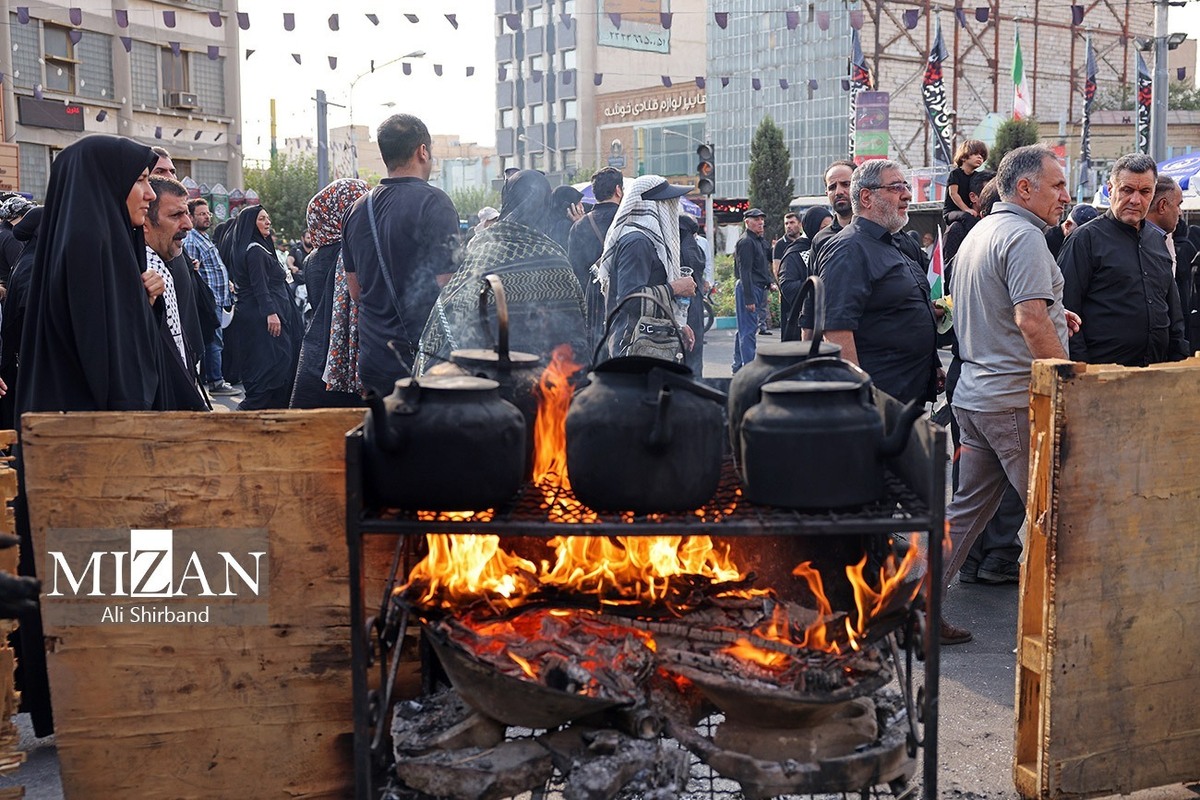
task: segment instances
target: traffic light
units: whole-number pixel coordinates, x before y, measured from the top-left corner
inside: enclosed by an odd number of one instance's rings
[[[702,144],[697,147],[698,164],[696,169],[697,177],[697,192],[702,195],[711,195],[715,193],[715,173],[714,150],[712,144]]]

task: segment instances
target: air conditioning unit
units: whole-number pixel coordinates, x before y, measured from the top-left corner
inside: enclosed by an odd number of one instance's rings
[[[169,92],[167,95],[166,105],[172,108],[190,110],[199,109],[199,104],[196,94],[187,92]]]

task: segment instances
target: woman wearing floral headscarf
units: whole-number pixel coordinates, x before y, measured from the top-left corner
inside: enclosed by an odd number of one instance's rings
[[[362,404],[357,392],[329,389],[324,376],[330,345],[331,320],[333,316],[336,272],[341,260],[342,220],[349,207],[370,188],[365,182],[357,179],[339,179],[329,184],[312,198],[307,209],[307,227],[314,250],[305,258],[303,267],[313,315],[302,341],[298,366],[290,403],[291,408],[353,407]]]
[[[606,237],[599,269],[599,282],[606,301],[606,316],[616,309],[622,299],[635,292],[646,291],[656,295],[664,304],[671,305],[674,297],[694,297],[697,285],[693,278],[683,276],[680,261],[679,198],[689,191],[691,187],[670,185],[662,176],[650,175],[636,178],[626,191]],[[628,303],[608,336],[609,351],[614,356],[624,353],[630,345],[636,321],[641,316],[640,303]],[[690,351],[694,341],[693,331],[686,324],[686,313],[676,308],[675,318],[683,333],[685,347]]]

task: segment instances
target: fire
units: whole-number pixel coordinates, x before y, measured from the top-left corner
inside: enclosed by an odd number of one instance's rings
[[[793,570],[793,574],[805,580],[817,604],[817,616],[815,621],[806,628],[800,647],[831,652],[840,652],[838,645],[832,641],[825,623],[833,614],[831,605],[824,591],[822,578],[819,572],[811,566],[811,562],[804,561]]]
[[[723,651],[728,654],[747,662],[753,663],[769,669],[781,669],[787,666],[791,659],[787,654],[762,649],[755,646],[745,639],[738,639],[736,643]]]
[[[483,596],[496,596],[503,605],[510,605],[533,588],[537,569],[536,565],[501,549],[499,537],[494,535],[454,534],[426,535],[429,553],[410,573],[409,584],[425,587],[418,604],[451,606],[461,602],[468,602]]]
[[[870,620],[883,614],[893,606],[904,587],[904,580],[920,558],[919,548],[911,546],[900,563],[890,554],[879,570],[877,589],[873,589],[864,574],[867,559],[865,555],[856,565],[846,567],[846,573],[852,584],[858,615],[851,641],[862,636],[867,629]],[[906,604],[914,599],[920,588],[919,584],[912,587],[903,600]]]
[[[570,483],[567,476],[565,420],[573,393],[572,379],[583,367],[573,360],[573,350],[570,345],[561,344],[552,351],[550,363],[543,372],[538,384],[539,405],[534,427],[534,454],[533,483],[553,488],[570,489]]]

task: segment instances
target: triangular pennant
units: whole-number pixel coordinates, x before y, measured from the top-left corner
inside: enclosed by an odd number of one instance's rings
[[[403,74],[407,76],[411,75],[412,67],[410,63],[404,62],[402,65],[402,70]]]
[[[210,60],[219,60],[220,47],[216,45],[208,45],[207,50],[207,55]]]
[[[211,26],[215,28],[220,28],[223,24],[223,19],[219,11],[209,11],[208,15]]]
[[[255,49],[247,48],[245,51],[245,59],[249,59],[256,51]]]
[[[498,82],[503,82],[507,80],[507,68],[502,65],[498,67]]]
[[[113,13],[115,21],[118,27],[124,29],[128,28],[129,23],[128,12],[126,9],[115,9]]]
[[[340,24],[339,15],[336,13],[330,15],[328,19],[328,25],[331,31],[338,31],[340,28]]]
[[[223,132],[217,132],[214,138],[214,142],[219,141],[223,134]]]
[[[156,126],[154,136],[154,138],[159,139],[163,139],[162,126]]]
[[[521,26],[521,15],[514,13],[504,14],[505,24],[513,31],[519,30]]]
[[[978,22],[985,23],[988,21],[990,14],[990,8],[985,6],[975,8],[975,17]]]
[[[97,122],[103,122],[106,120],[108,113],[106,109],[101,109],[98,113],[95,118]]]
[[[202,131],[197,131],[194,135],[194,140],[198,141],[202,135]]]
[[[28,24],[30,20],[29,10],[28,7],[20,6],[17,9],[17,18],[19,23],[23,25]]]
[[[328,56],[329,69],[336,70],[337,66],[337,56]]]
[[[441,77],[443,74],[443,66],[440,64],[434,64],[433,69],[436,76]]]
[[[661,75],[661,81],[663,86],[669,88],[672,86],[672,81],[670,77],[665,75]]]
[[[176,12],[173,10],[164,10],[162,14],[164,26],[170,29],[176,28]]]
[[[816,91],[818,88],[818,81],[815,79],[809,79],[807,84],[810,91]]]
[[[290,32],[295,30],[295,14],[290,12],[285,12],[283,15],[283,26],[286,31]]]
[[[1187,70],[1186,66],[1182,67],[1177,67],[1177,80],[1183,82],[1186,78],[1187,74]]]
[[[864,14],[861,9],[851,10],[849,16],[850,25],[853,30],[861,30],[864,23]]]
[[[132,42],[132,38],[128,36],[120,36],[119,38],[126,52],[129,53],[131,52]]]
[[[237,17],[238,25],[241,30],[248,30],[250,26],[249,16],[247,12],[237,12]]]
[[[444,16],[453,29],[457,30],[459,26],[456,14],[445,14]]]
[[[184,129],[182,128],[177,128],[173,134],[173,138],[177,138],[178,137],[182,134]]]
[[[730,77],[726,76],[721,76],[720,80],[722,88],[727,88],[730,82]]]
[[[714,12],[714,20],[718,27],[723,30],[727,28],[729,15],[728,12]]]
[[[1074,4],[1071,6],[1072,16],[1072,24],[1076,26],[1082,24],[1084,18],[1085,10],[1083,5]]]
[[[695,85],[700,89],[705,89],[706,85],[706,78],[703,76],[696,76],[695,81]]]
[[[800,16],[798,11],[791,10],[785,12],[786,26],[788,30],[796,30],[799,24]]]
[[[919,17],[919,11],[916,9],[909,9],[904,11],[902,16],[904,25],[907,30],[912,30],[916,27]]]
[[[42,86],[39,84],[34,86],[34,98],[37,100],[43,100],[44,96]]]
[[[617,12],[612,12],[607,15],[611,23],[618,31],[621,27],[622,21],[622,17],[621,13]]]
[[[475,66],[467,66],[465,69],[465,76],[470,77],[474,76],[475,72]],[[567,77],[568,73],[563,73],[565,79]]]
[[[570,14],[565,12],[560,14],[560,20],[561,24],[565,27],[570,28],[572,24],[572,18]]]
[[[818,11],[816,14],[816,21],[818,26],[821,31],[828,31],[830,26],[830,12],[826,11]]]
[[[82,38],[83,32],[79,30],[75,29],[71,29],[68,33],[69,38],[74,45],[78,45]]]
[[[530,75],[532,82],[536,84],[541,82],[543,78],[543,71],[534,69],[536,70],[531,70]]]
[[[663,28],[667,30],[671,29],[673,21],[673,14],[669,12],[662,12],[660,15],[660,23]]]
[[[176,41],[169,41],[168,43],[173,56],[178,57],[181,55],[181,47],[180,42]]]
[[[851,84],[850,79],[843,78],[841,81],[841,86],[844,91],[849,91]]]
[[[419,22],[419,17],[415,14],[404,14],[405,18],[411,23],[415,24]]]
[[[364,15],[373,25],[378,26],[379,24],[379,19],[377,15],[372,13],[368,13]]]
[[[302,64],[301,54],[294,53],[291,54],[293,59],[298,65]]]
[[[752,79],[751,83],[753,91],[757,91],[761,90],[762,86],[761,80],[756,77]]]
[[[784,78],[779,78],[779,85],[782,90],[786,90],[789,88],[789,84],[788,80]]]
[[[235,146],[241,146],[242,144],[243,138],[241,133],[235,134]]]
[[[571,85],[573,78],[573,72],[571,71],[560,72],[561,78],[561,83],[565,86]]]
[[[603,79],[603,73],[597,73],[599,72],[593,74],[593,82],[595,86],[601,86]]]
[[[78,7],[71,7],[69,10],[69,18],[72,25],[77,26],[81,25],[82,21],[82,10]]]
[[[967,18],[964,9],[960,7],[956,7],[954,11],[957,20],[960,27],[967,27]],[[915,17],[915,11],[914,13],[914,19]]]

